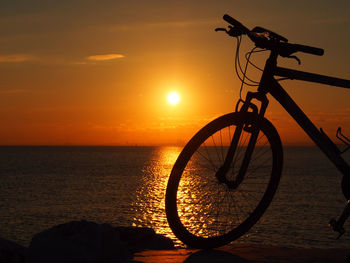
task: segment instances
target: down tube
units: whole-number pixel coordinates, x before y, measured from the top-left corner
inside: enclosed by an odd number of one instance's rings
[[[350,176],[350,167],[340,155],[333,147],[336,147],[333,143],[328,141],[324,136],[315,126],[288,94],[281,86],[278,82],[274,80],[273,83],[274,84],[269,91],[271,94],[285,109],[296,121],[314,142],[326,155],[334,164],[338,169],[344,176]]]

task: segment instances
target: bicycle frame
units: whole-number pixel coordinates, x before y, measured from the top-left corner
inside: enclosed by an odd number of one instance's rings
[[[326,155],[343,175],[345,177],[350,179],[350,167],[341,156],[341,152],[338,148],[324,132],[321,128],[319,131],[311,121],[300,108],[287,93],[274,77],[277,76],[285,77],[289,79],[295,79],[327,84],[334,86],[338,86],[346,88],[350,88],[350,81],[311,73],[294,70],[283,68],[277,66],[277,60],[278,54],[272,50],[270,56],[267,60],[258,89],[258,93],[266,95],[269,92],[295,120],[299,125],[313,141]],[[343,193],[346,198],[350,200],[349,193],[345,193],[343,188]]]
[[[350,148],[350,140],[342,134],[339,127],[336,136],[348,146],[342,152],[324,132],[316,127],[278,82],[275,77],[279,75],[283,79],[295,79],[350,88],[350,81],[321,75],[278,67],[277,62],[278,56],[299,60],[293,53],[302,52],[317,55],[323,55],[324,49],[298,44],[288,43],[287,39],[269,30],[259,27],[249,30],[238,21],[228,15],[224,15],[224,20],[230,24],[228,29],[218,28],[214,31],[223,31],[232,37],[237,37],[237,44],[235,64],[236,73],[243,84],[256,83],[245,76],[251,53],[261,51],[270,51],[270,55],[267,60],[256,92],[247,92],[245,100],[240,97],[236,105],[235,112],[224,115],[212,121],[196,133],[181,152],[171,172],[167,187],[165,205],[169,224],[175,235],[185,243],[198,248],[209,248],[221,246],[238,238],[247,232],[261,217],[271,202],[278,186],[282,172],[283,164],[283,150],[281,140],[275,127],[264,117],[269,101],[266,94],[271,94],[293,118],[319,148],[333,163],[342,174],[342,190],[345,197],[348,201],[339,218],[330,220],[329,225],[339,234],[338,238],[345,233],[344,223],[350,216],[350,168],[347,162],[342,158],[341,154]],[[246,57],[247,61],[244,71],[239,60],[239,50],[242,35],[246,35],[255,43],[255,47]],[[195,201],[191,195],[177,194],[181,192],[187,192],[193,179],[189,176],[198,164],[199,170],[192,173],[195,182],[198,177],[199,183],[195,183],[197,190],[205,194]],[[208,223],[206,231],[193,231],[192,226],[193,222],[201,223],[208,219]],[[184,175],[190,179],[190,183],[179,184]],[[191,202],[183,201],[177,203],[178,199],[183,200],[191,199]],[[214,149],[213,154],[208,150],[208,146]],[[196,205],[186,210],[190,203]],[[254,200],[253,206],[249,200]],[[228,139],[230,144],[227,149]],[[207,152],[202,151],[203,147]]]
[[[342,87],[346,88],[350,88],[350,81],[342,79],[284,68],[277,66],[277,62],[278,52],[271,51],[270,57],[267,59],[257,92],[248,92],[243,105],[239,111],[244,112],[253,109],[253,112],[258,112],[256,116],[259,118],[264,116],[268,102],[266,94],[270,93],[294,119],[298,124],[321,150],[332,162],[343,175],[341,187],[344,196],[348,201],[342,213],[338,219],[330,219],[329,224],[333,230],[339,233],[338,239],[345,233],[344,224],[347,219],[350,215],[350,167],[341,155],[343,153],[323,131],[321,127],[319,131],[316,127],[278,82],[274,77],[277,76],[285,77],[287,79],[296,79]],[[255,145],[259,129],[257,126],[252,132],[252,136],[250,140],[244,160],[244,169],[248,164]],[[235,184],[238,185],[243,179],[245,170],[243,169],[243,173],[238,175]],[[257,106],[252,103],[252,98],[261,102],[260,112],[257,110]],[[225,158],[231,161],[235,151],[233,148]],[[239,138],[242,127],[235,132]],[[236,112],[238,107],[239,101],[236,107]]]

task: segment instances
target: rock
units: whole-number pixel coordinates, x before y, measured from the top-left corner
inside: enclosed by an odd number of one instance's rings
[[[171,239],[155,233],[154,229],[148,228],[126,227],[113,227],[108,224],[98,224],[82,220],[84,221],[75,221],[53,227],[34,236],[29,247],[26,263],[98,263],[111,263],[124,262],[132,258],[132,253],[148,249],[174,249],[174,245]]]
[[[129,250],[121,240],[119,232],[108,224],[98,224],[82,220],[84,221],[74,221],[56,226],[37,234],[33,237],[28,250],[28,257],[26,263],[98,263],[109,263],[124,262],[131,259],[132,255]]]
[[[23,263],[25,262],[25,258],[27,251],[28,250],[24,247],[11,241],[1,238],[0,239],[0,263]]]
[[[174,249],[174,245],[171,239],[166,237],[159,234],[156,234],[154,230],[150,228],[130,227],[116,227],[115,229],[120,233],[120,237],[123,242],[125,242],[132,252],[137,252],[148,249],[158,250],[165,249]]]

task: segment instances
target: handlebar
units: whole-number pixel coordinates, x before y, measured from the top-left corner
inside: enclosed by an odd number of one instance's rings
[[[322,56],[324,53],[324,49],[320,48],[314,47],[298,44],[290,44],[298,51],[315,55]]]
[[[251,31],[250,30],[241,24],[241,23],[230,16],[226,14],[223,17],[224,20],[232,25],[232,26],[237,27],[237,28],[242,30],[242,33],[246,34]]]
[[[252,30],[250,30],[238,21],[226,14],[222,18],[226,21],[233,26],[229,26],[229,30],[224,29],[220,28],[215,31],[226,31],[227,34],[233,37],[240,36],[246,34],[254,42],[256,46],[261,48],[270,50],[275,51],[280,55],[284,57],[288,57],[297,52],[301,52],[321,56],[324,54],[324,50],[320,48],[314,47],[298,44],[287,43],[288,41],[287,39],[269,30],[265,29],[261,27],[256,27]]]

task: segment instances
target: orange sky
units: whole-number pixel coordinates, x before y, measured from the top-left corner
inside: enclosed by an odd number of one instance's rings
[[[298,66],[295,61],[280,61],[283,66],[350,79],[348,63],[350,56],[349,14],[350,2],[346,0],[330,1],[259,1],[93,1],[86,0],[66,1],[23,1],[0,1],[0,145],[156,145],[183,144],[202,126],[214,118],[231,111],[238,96],[239,84],[233,66],[235,40],[214,32],[214,28],[226,26],[221,15],[228,13],[250,28],[259,25],[270,29],[288,38],[290,42],[305,44],[324,48],[326,54],[322,57],[300,54],[302,65]],[[295,81],[284,81],[284,87],[315,123],[333,137],[338,126],[342,126],[345,134],[350,135],[350,90]],[[284,144],[310,144],[309,140],[280,106],[271,100],[267,115],[280,133]],[[167,101],[167,94],[176,90],[181,96],[180,104],[172,107]],[[247,39],[244,43],[245,49],[252,48],[251,43]],[[257,57],[256,62],[262,66],[263,58]]]

